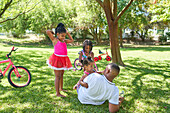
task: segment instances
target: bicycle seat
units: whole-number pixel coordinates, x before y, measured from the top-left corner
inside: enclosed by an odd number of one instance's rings
[[[99,54],[104,54],[100,49],[99,50]]]

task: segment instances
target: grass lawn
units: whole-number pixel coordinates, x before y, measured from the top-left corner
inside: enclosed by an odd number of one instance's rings
[[[104,113],[109,112],[108,107],[108,100],[102,105],[98,106],[90,105],[82,105],[77,98],[76,90],[72,90],[73,87],[77,82],[82,75],[84,71],[65,71],[64,76],[64,89],[68,90],[68,92],[60,92],[68,97],[64,98],[56,97],[56,93],[54,87],[54,74],[53,70],[46,65],[46,61],[53,52],[53,47],[48,45],[46,46],[24,46],[17,44],[16,47],[19,48],[17,52],[13,54],[14,64],[24,66],[29,69],[32,75],[32,80],[30,85],[24,88],[13,88],[9,83],[7,79],[7,72],[0,85],[0,112],[5,113],[17,112],[18,113],[46,113],[71,112],[75,113],[84,112],[84,113],[99,112]],[[120,92],[123,90],[125,91],[125,100],[120,109],[120,113],[130,112],[134,112],[143,113],[148,112],[163,113],[170,112],[170,50],[170,46],[158,47],[134,47],[122,48],[121,51],[122,58],[127,67],[120,67],[121,71],[118,77],[113,81],[118,87]],[[4,60],[6,58],[5,55],[9,52],[13,45],[8,44],[0,43],[0,60]],[[73,65],[74,59],[78,57],[78,52],[83,48],[79,47],[72,47],[68,46],[68,55]],[[103,60],[96,63],[98,64],[99,70],[103,70],[108,63],[103,56]],[[104,50],[104,46],[97,46],[93,48],[96,57],[98,54],[98,49]],[[5,66],[1,64],[0,67],[2,70]]]

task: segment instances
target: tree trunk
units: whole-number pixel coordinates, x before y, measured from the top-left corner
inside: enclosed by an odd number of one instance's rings
[[[113,21],[106,20],[108,21],[109,29],[109,33],[110,43],[112,58],[112,62],[120,65],[125,66],[123,62],[122,61],[121,57],[119,44],[118,35],[118,23],[117,21],[114,25]]]
[[[115,50],[115,53],[112,54],[116,54],[116,62],[114,62],[120,65],[124,66],[124,64],[121,58],[120,49],[118,35],[118,23],[117,21],[114,25],[113,23],[113,38],[112,36]],[[112,59],[112,61],[113,61],[113,60]]]
[[[104,10],[106,15],[108,25],[109,29],[110,46],[111,47],[112,61],[114,63],[116,63],[120,65],[125,66],[123,62],[122,61],[120,51],[118,36],[118,21],[123,14],[129,7],[132,4],[133,0],[129,0],[129,2],[117,16],[117,12],[118,14],[117,5],[117,0],[109,1],[111,0],[104,0],[103,2],[100,0],[96,0]],[[112,2],[113,4],[113,10],[112,7]]]
[[[109,7],[109,6],[108,4],[110,4],[109,2],[106,7],[105,4],[104,4],[104,9],[106,16],[108,24],[109,30],[110,45],[111,49],[112,58],[112,62],[120,65],[125,66],[121,58],[120,49],[118,37],[118,22],[119,21],[115,22],[112,16],[112,13],[110,12],[111,10],[110,11],[108,7]]]
[[[120,33],[119,31],[120,41],[120,47],[123,48],[123,43],[122,32],[122,28],[120,27],[119,29]]]

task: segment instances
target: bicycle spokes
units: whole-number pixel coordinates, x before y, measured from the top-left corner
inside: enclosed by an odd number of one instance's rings
[[[27,70],[22,67],[17,67],[17,71],[16,69],[11,70],[9,77],[9,80],[12,86],[13,85],[15,87],[23,87],[29,84],[30,82],[30,74]]]
[[[82,64],[80,63],[78,57],[76,60],[75,58],[74,65],[75,69],[78,70],[82,70]]]
[[[14,71],[15,75],[19,78],[21,78],[21,76],[17,69],[15,67]]]

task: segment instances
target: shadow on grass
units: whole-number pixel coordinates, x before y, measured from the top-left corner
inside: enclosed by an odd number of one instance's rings
[[[35,48],[36,45],[36,48],[53,48],[52,42],[47,40],[45,40],[37,42],[32,41],[30,42],[31,41],[25,42],[16,42],[9,40],[11,41],[4,40],[6,41],[4,41],[0,39],[1,43],[5,44],[4,45],[4,47],[12,47],[13,46],[18,47],[31,48]],[[66,45],[71,49],[76,49],[81,47],[83,46],[71,46],[70,44]]]
[[[158,51],[162,52],[166,51],[170,51],[170,45],[169,47],[165,46],[167,47],[160,46],[162,47],[133,47],[121,48],[121,51],[131,51],[136,50],[134,51],[138,50],[149,51]]]
[[[32,75],[32,80],[30,85],[24,88],[18,88],[16,89],[11,86],[5,86],[0,83],[0,101],[3,106],[0,105],[0,112],[29,112],[27,113],[34,112],[73,112],[108,112],[108,100],[102,105],[98,106],[88,105],[82,105],[77,98],[77,94],[75,90],[72,90],[73,87],[77,82],[83,74],[83,71],[65,71],[64,76],[64,89],[68,90],[68,92],[60,92],[68,97],[64,98],[56,97],[55,93],[56,94],[54,86],[54,74],[53,70],[49,68],[46,64],[46,60],[49,56],[50,52],[27,50],[29,51],[21,51],[21,53],[17,53],[17,56],[14,56],[14,60],[15,64],[19,65],[23,65],[25,67],[29,69]],[[135,111],[136,107],[140,107],[140,106],[136,105],[143,102],[145,106],[150,106],[145,109],[148,110],[152,106],[151,112],[168,112],[170,107],[167,101],[163,101],[169,99],[168,95],[169,93],[169,84],[166,80],[170,78],[169,75],[170,71],[168,70],[170,65],[167,62],[169,61],[152,61],[144,59],[138,58],[128,58],[128,60],[124,60],[124,63],[127,64],[126,68],[121,70],[121,75],[118,79],[114,80],[114,84],[115,82],[117,87],[124,87],[128,88],[124,90],[128,92],[127,94],[125,91],[125,97],[129,98],[129,100],[125,100],[119,112],[131,112]],[[106,65],[110,63],[103,58],[103,60],[96,62],[100,72],[105,69]],[[125,82],[123,77],[127,74],[125,73],[129,73],[128,77]],[[0,52],[1,56],[5,56],[5,52]],[[72,60],[76,57],[71,56]],[[1,57],[0,60],[1,60],[6,57]],[[149,76],[151,78],[145,78]],[[5,78],[1,81],[5,80],[7,82]],[[149,101],[153,99],[155,101]],[[142,104],[141,105],[141,109],[143,107]],[[142,112],[147,112],[146,110]]]
[[[148,104],[150,106],[154,106],[156,107],[149,110],[153,111],[164,112],[168,112],[170,108],[170,106],[166,100],[168,100],[169,89],[169,85],[168,81],[170,78],[169,74],[170,74],[169,66],[168,61],[161,62],[157,61],[152,61],[144,59],[138,58],[133,58],[131,59],[125,60],[124,62],[130,64],[125,67],[125,70],[130,70],[131,72],[132,73],[141,73],[139,74],[133,74],[129,78],[133,79],[131,83],[125,85],[132,88],[131,93],[125,94],[125,98],[128,97],[132,98],[131,99],[123,104],[123,107],[125,107],[127,111],[131,108],[130,107],[136,108],[136,106],[142,107],[145,107],[140,103],[146,103],[144,105]],[[120,80],[119,82],[118,80],[117,82],[121,84]],[[160,97],[164,99],[165,100],[161,100]],[[133,109],[134,111],[136,110],[134,109]],[[144,111],[145,112],[148,110]],[[157,111],[156,109],[157,107]]]

